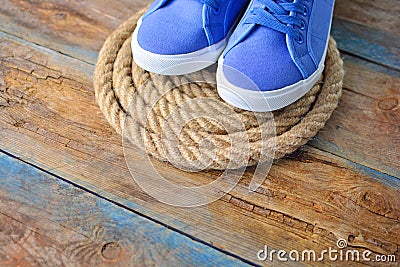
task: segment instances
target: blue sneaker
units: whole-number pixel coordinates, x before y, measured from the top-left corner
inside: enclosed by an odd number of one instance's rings
[[[216,62],[226,46],[228,38],[241,15],[249,3],[249,0],[156,0],[139,21],[132,38],[132,46],[133,58],[137,65],[150,72],[167,75],[181,75],[197,71],[207,67]]]
[[[298,100],[310,90],[318,80],[323,72],[331,25],[334,5],[334,0],[252,0],[245,14],[232,35],[224,52],[220,57],[217,75],[218,91],[222,99],[234,106],[244,109],[260,112],[273,111],[287,106]]]

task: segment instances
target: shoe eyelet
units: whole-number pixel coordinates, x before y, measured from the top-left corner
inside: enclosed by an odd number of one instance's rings
[[[300,29],[303,30],[305,29],[306,25],[305,21],[303,20],[302,19]]]
[[[219,7],[216,9],[212,9],[214,14],[217,15],[219,15],[221,12],[221,8]]]
[[[300,35],[298,39],[294,40],[299,44],[303,44],[304,42],[304,38]]]
[[[304,16],[308,16],[309,11],[307,7],[308,6],[303,5],[304,10],[303,13]]]

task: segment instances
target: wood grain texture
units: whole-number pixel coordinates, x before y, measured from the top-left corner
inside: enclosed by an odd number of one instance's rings
[[[400,13],[400,6],[397,0],[372,1],[354,0],[349,1],[345,0],[337,0],[335,6],[335,18],[332,31],[332,34],[338,42],[339,48],[346,52],[388,67],[393,69],[400,70],[400,33],[398,29],[400,25],[399,15]]]
[[[0,154],[0,266],[199,266],[249,266],[243,262],[189,238],[98,197],[4,154]]]
[[[274,249],[312,249],[319,250],[333,246],[339,238],[350,238],[351,246],[370,250],[378,253],[399,254],[399,235],[400,201],[399,184],[396,178],[379,173],[362,166],[309,147],[293,157],[280,161],[273,167],[266,181],[257,193],[249,193],[247,189],[251,168],[236,189],[223,199],[204,207],[189,209],[174,208],[161,204],[142,192],[132,180],[124,162],[120,137],[114,133],[95,104],[90,79],[81,73],[91,73],[93,66],[42,47],[29,44],[19,39],[2,34],[0,56],[1,98],[0,147],[10,153],[24,159],[104,197],[170,226],[191,236],[257,264],[268,264],[257,261],[256,252],[267,244]],[[206,183],[216,178],[220,173],[214,172],[195,174],[183,173],[166,164],[158,164],[161,173],[173,173],[195,183]],[[148,175],[148,171],[144,170],[137,175]]]
[[[111,6],[109,0],[94,0],[72,1],[57,0],[47,1],[2,0],[0,8],[0,30],[20,37],[34,43],[41,45],[93,64],[97,61],[97,52],[100,50],[102,43],[113,30],[137,10],[139,10],[149,3],[149,1],[113,1]]]
[[[130,1],[124,0],[116,1],[110,10],[108,2],[104,0],[66,1],[53,0],[49,1],[30,1],[6,0],[0,8],[0,30],[79,59],[94,64],[96,61],[97,53],[108,34],[126,19],[149,2],[145,0],[139,1]],[[396,119],[399,115],[399,98],[400,90],[397,84],[400,76],[399,72],[394,72],[393,84],[388,82],[383,86],[378,82],[369,83],[372,79],[368,69],[360,73],[357,69],[353,71],[349,65],[345,82],[356,77],[369,77],[368,83],[361,79],[345,88],[355,91],[353,87],[364,88],[362,94],[369,96],[373,99],[351,99],[350,105],[354,111],[353,120],[345,126],[330,122],[330,130],[333,134],[318,136],[318,142],[310,143],[323,150],[332,152],[340,156],[394,176],[399,176],[399,156],[392,157],[391,151],[398,151],[400,147],[397,135],[398,129],[394,123],[389,122],[382,126],[380,120],[390,116]],[[338,18],[333,25],[333,33],[339,41],[339,46],[345,52],[397,69],[399,56],[399,39],[396,34],[383,31],[383,28],[395,23],[397,6],[390,10],[389,6],[395,6],[395,0],[371,1],[364,5],[359,1],[338,1],[335,14]],[[389,135],[372,134],[379,139],[374,141],[366,130],[354,129],[352,122],[359,119],[367,113],[371,113],[372,117],[367,123],[367,128],[375,130],[381,127],[390,127],[384,131]],[[375,93],[382,91],[387,91],[380,106],[376,104]],[[373,22],[371,29],[365,21],[365,17],[372,18],[376,12],[380,19]],[[354,12],[351,21],[345,7],[359,12]],[[361,101],[360,105],[367,110],[360,113],[357,101]],[[350,94],[347,98],[358,98],[359,95]],[[388,144],[397,149],[386,150]],[[372,147],[365,151],[359,147]],[[392,90],[387,93],[388,86]],[[384,112],[378,107],[384,107]],[[374,152],[377,147],[379,153]]]
[[[334,14],[336,18],[340,18],[351,22],[367,26],[371,28],[385,32],[390,32],[398,35],[399,33],[398,28],[400,27],[400,23],[398,14],[400,13],[400,8],[398,0],[369,1],[360,0],[335,0],[335,10]]]
[[[338,47],[340,50],[384,66],[386,66],[392,69],[400,71],[400,34],[396,34],[373,29],[367,26],[354,23],[337,18],[333,22],[332,35],[338,43]]]
[[[392,23],[396,9],[387,9],[389,0],[374,0],[365,5],[358,1],[338,1],[342,7],[336,12],[346,28],[341,32],[358,34],[357,42],[368,45],[360,48],[343,39],[346,69],[345,92],[341,103],[328,125],[311,144],[318,149],[308,146],[291,157],[276,163],[262,187],[255,193],[249,193],[247,187],[252,169],[247,170],[245,177],[234,191],[220,200],[205,207],[190,209],[173,208],[159,203],[140,190],[131,178],[124,161],[120,137],[116,135],[104,119],[94,100],[91,77],[99,48],[108,34],[123,21],[149,1],[115,1],[110,9],[110,1],[100,0],[68,1],[30,1],[4,0],[0,8],[0,71],[0,148],[48,171],[52,172],[105,198],[149,217],[193,238],[234,254],[255,264],[269,265],[256,259],[256,252],[266,245],[275,249],[312,249],[319,250],[334,246],[339,237],[347,239],[351,248],[368,249],[377,253],[395,254],[400,259],[400,233],[399,152],[399,75],[393,66],[395,51],[392,44],[381,42],[387,54],[379,54],[374,58],[366,57],[365,52],[381,41],[356,31],[373,29],[380,30]],[[219,176],[218,172],[195,174],[181,173],[165,163],[158,166],[163,173],[172,173],[194,184],[209,182]],[[343,6],[357,7],[362,15],[373,17],[374,10],[370,5],[384,5],[383,15],[369,26],[362,17],[345,14]],[[369,63],[356,57],[365,58],[378,64]],[[284,265],[298,266],[302,264],[290,262]],[[144,169],[139,175],[149,175]],[[390,66],[390,70],[381,66]]]
[[[106,37],[119,25],[138,10],[149,4],[151,0],[132,1],[126,0],[114,1],[111,9],[108,0],[64,1],[60,0],[40,1],[4,0],[0,10],[0,30],[20,37],[30,41],[94,64],[97,57],[97,53]],[[335,21],[333,27],[333,36],[340,41],[338,46],[343,50],[352,54],[382,63],[393,68],[399,69],[399,44],[398,19],[399,9],[397,0],[375,0],[369,1],[355,0],[349,1],[341,0],[336,2]]]
[[[400,77],[397,72],[383,73],[382,69],[373,64],[364,64],[352,56],[346,55],[344,59],[346,76],[344,82],[344,90],[339,106],[328,123],[309,144],[313,146],[372,168],[396,177],[400,177],[400,104]]]

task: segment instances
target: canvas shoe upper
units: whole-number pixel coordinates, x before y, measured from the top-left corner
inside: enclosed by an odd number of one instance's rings
[[[174,75],[184,74],[196,71],[215,63],[226,46],[228,37],[242,12],[247,6],[250,0],[157,0],[152,4],[148,10],[139,21],[132,39],[132,46],[133,58],[138,65],[147,70],[156,73]]]
[[[217,77],[220,96],[229,103],[240,108],[257,111],[269,111],[282,108],[296,101],[309,91],[318,80],[323,70],[333,12],[334,0],[252,0],[245,14],[232,35],[227,47],[221,57]]]

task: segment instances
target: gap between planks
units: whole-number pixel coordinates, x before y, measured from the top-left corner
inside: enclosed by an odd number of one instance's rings
[[[238,201],[234,199],[233,203],[234,201],[236,204],[240,204],[240,202],[238,202]],[[248,205],[244,205],[242,206],[248,207]],[[285,215],[282,215],[282,219],[283,217]],[[69,147],[72,147],[72,143],[71,146]],[[68,140],[68,142],[69,142],[69,141]],[[54,167],[54,166],[53,165],[53,167]],[[62,167],[62,169],[63,169],[63,168]]]
[[[5,216],[10,222],[0,222],[0,244],[9,264],[25,266],[41,264],[56,266],[61,262],[66,265],[87,265],[140,266],[150,264],[177,266],[194,266],[200,264],[204,266],[240,266],[257,265],[230,253],[211,246],[179,231],[102,197],[95,193],[63,179],[11,155],[0,152],[0,179],[0,199],[7,200],[0,203],[0,217]],[[28,235],[23,241],[16,238],[27,231]],[[34,193],[27,194],[23,190],[34,188]],[[58,251],[50,257],[48,251]],[[0,256],[0,266],[5,263]],[[146,240],[146,248],[141,244]],[[11,211],[10,205],[4,203],[13,203]],[[17,252],[15,247],[19,247],[21,251]],[[15,235],[9,236],[12,231]]]
[[[2,36],[7,39],[23,44],[27,46],[32,46],[40,51],[47,53],[51,52],[57,54],[58,54],[87,65],[87,67],[80,67],[78,62],[75,66],[77,69],[77,71],[82,71],[87,75],[82,75],[82,77],[89,77],[90,79],[85,79],[85,81],[79,81],[86,83],[91,83],[91,79],[94,71],[94,64],[87,62],[75,57],[47,47],[44,47],[39,44],[34,44],[27,40],[21,38],[15,35],[4,32],[0,30],[0,37]],[[375,168],[365,163],[359,162],[352,158],[341,153],[337,153],[332,149],[327,149],[325,142],[323,140],[324,145],[320,145],[321,141],[318,136],[313,138],[309,144],[313,147],[320,150],[350,161],[358,164],[364,167],[369,168],[387,175],[396,177],[400,179],[400,171],[395,169],[390,172],[385,172],[384,170]],[[57,79],[59,78],[74,80],[70,78],[63,76],[59,70],[53,69],[50,68],[50,70],[56,72],[58,76],[49,76],[43,77],[36,75],[37,79],[42,79],[53,78]],[[345,85],[343,89],[348,90],[352,92],[357,94],[361,94],[361,92],[355,91],[349,88]],[[34,64],[49,69],[49,67],[44,65],[41,65],[35,62],[31,62]],[[363,96],[370,98],[374,98],[370,95],[363,94]],[[390,75],[400,74],[397,72],[395,73],[390,73]],[[27,71],[21,68],[17,68],[18,70]],[[87,93],[86,90],[82,92]],[[346,56],[347,52],[343,55]],[[31,74],[36,74],[32,72]],[[70,142],[71,140],[67,141]]]

